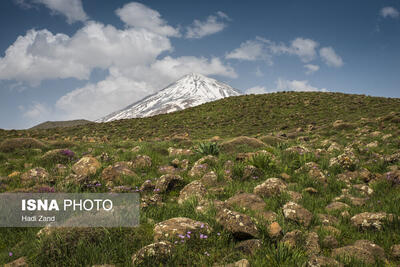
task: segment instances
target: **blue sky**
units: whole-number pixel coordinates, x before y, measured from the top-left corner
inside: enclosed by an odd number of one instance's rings
[[[278,91],[331,91],[389,97],[400,97],[400,2],[396,0],[357,0],[323,1],[319,0],[301,1],[149,1],[45,0],[11,0],[0,2],[0,35],[0,129],[18,129],[27,128],[46,120],[95,119],[122,108],[160,89],[189,72],[198,72],[225,82],[245,93],[264,93]]]

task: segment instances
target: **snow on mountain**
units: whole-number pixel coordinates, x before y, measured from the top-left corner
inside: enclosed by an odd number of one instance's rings
[[[123,109],[110,114],[96,121],[97,122],[107,122],[115,120],[124,119],[145,117],[172,112],[195,106],[212,101],[227,97],[240,95],[240,93],[228,85],[211,78],[209,78],[200,74],[192,73],[185,76],[158,92],[130,105]]]

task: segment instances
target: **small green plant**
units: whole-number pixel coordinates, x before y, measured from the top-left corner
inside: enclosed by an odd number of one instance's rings
[[[265,171],[274,169],[276,166],[271,156],[267,154],[263,153],[259,153],[261,154],[254,155],[249,161],[250,164],[256,167]]]
[[[214,143],[200,143],[199,147],[197,148],[197,152],[203,155],[212,155],[216,156],[218,155],[220,151],[217,143],[213,142]]]

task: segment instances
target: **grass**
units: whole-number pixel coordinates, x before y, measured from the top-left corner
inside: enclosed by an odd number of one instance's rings
[[[298,229],[306,233],[314,230],[318,233],[320,242],[329,233],[317,227],[322,225],[316,215],[320,213],[327,214],[325,207],[346,188],[346,184],[336,178],[346,170],[329,165],[330,158],[343,154],[343,147],[353,147],[360,162],[355,167],[355,171],[365,168],[379,176],[389,171],[389,167],[395,165],[400,168],[399,162],[388,163],[378,157],[397,153],[400,148],[399,130],[400,100],[334,93],[275,93],[266,95],[232,97],[174,113],[147,118],[117,121],[108,123],[82,125],[77,127],[16,131],[0,131],[0,192],[10,192],[20,190],[34,190],[21,184],[18,177],[6,178],[13,172],[23,172],[36,167],[44,167],[54,179],[52,183],[42,185],[54,188],[58,192],[109,192],[101,176],[102,169],[119,161],[132,161],[139,155],[148,155],[152,160],[152,166],[133,170],[138,176],[124,176],[120,184],[134,189],[149,179],[154,181],[161,176],[158,167],[171,164],[174,159],[189,159],[189,170],[203,155],[214,155],[218,159],[216,163],[208,162],[218,176],[218,185],[209,189],[206,199],[223,201],[240,192],[252,193],[254,187],[271,177],[281,177],[281,173],[287,173],[291,178],[287,181],[289,189],[302,194],[302,199],[297,202],[315,215],[309,228],[285,219],[281,207],[290,200],[290,196],[284,193],[275,197],[265,198],[266,210],[275,212],[283,234]],[[253,255],[245,255],[234,248],[238,241],[216,222],[216,209],[212,208],[203,214],[196,212],[197,201],[193,200],[178,206],[176,200],[180,189],[175,189],[162,195],[165,206],[151,206],[141,211],[141,224],[135,228],[59,230],[47,237],[37,238],[38,228],[0,228],[0,265],[24,256],[32,266],[90,266],[96,264],[114,264],[118,266],[131,266],[131,256],[141,248],[153,242],[153,228],[156,223],[175,217],[186,217],[208,223],[213,229],[212,234],[205,240],[188,240],[176,246],[175,254],[161,266],[211,266],[215,263],[224,264],[247,258],[253,266],[302,266],[309,259],[303,247],[288,248],[276,240],[270,239],[266,230],[267,222],[257,217],[253,210],[236,210],[256,218],[262,244],[261,249]],[[394,244],[400,244],[400,225],[398,220],[388,223],[379,231],[362,231],[353,226],[350,220],[340,216],[340,212],[332,212],[340,221],[335,227],[341,232],[337,237],[340,247],[352,244],[358,239],[367,239],[384,248],[389,263],[396,266],[400,261],[390,256],[390,247]],[[383,179],[369,185],[374,191],[363,207],[350,205],[349,213],[353,215],[366,211],[380,211],[400,215],[400,187]],[[71,172],[72,165],[88,152],[96,158],[106,153],[111,161],[101,161],[101,167],[89,180],[102,183],[98,188],[88,188],[81,184],[67,184],[65,180]],[[328,181],[326,185],[308,175],[308,170],[297,171],[308,162],[315,162],[326,175]],[[199,149],[199,153],[169,157],[168,147]],[[261,174],[257,179],[242,179],[247,165],[254,165]],[[237,153],[254,152],[266,149],[270,154],[259,153],[247,161],[236,161]],[[66,158],[58,154],[42,157],[45,153],[54,149],[70,149],[75,157]],[[303,154],[287,152],[287,148],[298,145],[306,146],[312,152]],[[233,163],[231,180],[224,178],[224,163],[230,159]],[[342,148],[338,151],[319,153],[318,149],[327,148],[332,141],[338,143]],[[59,162],[65,164],[67,173],[55,176],[54,169]],[[186,185],[196,179],[189,176],[187,170],[180,173]],[[332,123],[340,118],[348,125],[332,128]],[[353,259],[345,262],[345,266],[364,266]],[[217,135],[223,140],[213,144],[206,140]],[[302,192],[307,187],[314,187],[318,193],[313,194]],[[378,140],[378,147],[365,150],[366,145]],[[28,145],[13,138],[31,138]],[[328,257],[331,251],[324,248],[320,254]],[[234,143],[232,139],[239,136],[249,136]],[[393,134],[388,140],[382,141],[382,135]],[[146,266],[158,266],[162,263],[148,262]],[[315,125],[314,130],[306,131],[309,124]],[[375,131],[382,132],[378,137],[370,134]],[[329,140],[328,146],[321,146],[323,140]],[[350,190],[356,196],[362,196],[354,190]],[[212,190],[221,186],[224,191]],[[141,148],[137,151],[131,151],[136,146]],[[182,139],[178,135],[189,136]]]

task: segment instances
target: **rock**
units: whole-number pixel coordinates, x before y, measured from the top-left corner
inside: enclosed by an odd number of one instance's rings
[[[258,238],[258,230],[255,224],[249,216],[238,212],[232,211],[228,209],[223,209],[217,212],[216,221],[223,226],[224,229],[232,233],[236,238],[241,240],[245,239]]]
[[[260,249],[262,245],[261,241],[258,239],[250,239],[248,240],[242,241],[238,243],[235,247],[235,248],[245,254],[250,255],[254,255],[258,249]]]
[[[171,148],[168,148],[169,157],[170,156],[177,156],[182,155],[187,156],[192,155],[195,153],[192,150],[188,149],[180,149],[169,147]]]
[[[141,249],[136,253],[132,256],[132,263],[135,267],[136,266],[147,263],[148,264],[150,263],[158,265],[161,264],[166,263],[168,260],[172,255],[174,251],[174,247],[173,247],[172,243],[166,241],[162,241],[160,242],[154,243],[146,246]]]
[[[176,174],[180,173],[181,170],[177,168],[176,168],[173,166],[160,166],[158,169],[159,173],[164,174]]]
[[[400,185],[400,170],[394,170],[396,171],[391,171],[384,174],[384,177],[390,182],[394,185]]]
[[[318,254],[321,250],[319,244],[319,238],[317,233],[315,232],[311,232],[307,234],[305,242],[305,247],[306,251],[309,255],[313,255]]]
[[[161,206],[165,204],[162,201],[162,196],[158,194],[154,194],[152,195],[142,196],[141,199],[140,208],[143,209],[144,209],[150,206]]]
[[[333,248],[337,248],[339,244],[337,240],[334,236],[330,235],[329,235],[325,237],[322,242],[322,246],[325,248],[331,249]]]
[[[155,192],[160,193],[166,192],[171,190],[177,187],[183,186],[184,182],[181,176],[177,175],[167,174],[166,175],[162,175],[159,179],[157,179],[155,187]]]
[[[313,255],[307,263],[307,266],[310,267],[342,267],[343,265],[334,259],[329,257]]]
[[[360,198],[351,196],[347,196],[347,197],[350,201],[352,205],[357,206],[361,206],[365,205],[368,199],[369,198]]]
[[[375,148],[379,146],[379,145],[378,141],[373,141],[375,142],[372,142],[366,145],[367,148]]]
[[[287,202],[283,207],[283,213],[285,218],[288,219],[292,220],[305,226],[308,227],[310,224],[313,216],[312,213],[298,204],[294,202]]]
[[[377,259],[385,259],[385,252],[383,248],[375,244],[368,240],[357,240],[354,244],[354,246],[362,248],[368,251]]]
[[[259,216],[264,220],[268,222],[272,222],[277,220],[277,214],[275,212],[271,211],[262,211],[258,213],[258,217]]]
[[[102,154],[101,155],[96,157],[98,159],[104,162],[111,162],[113,159],[112,155],[111,157],[107,152],[102,152]]]
[[[17,177],[21,175],[21,172],[17,171],[14,171],[8,175],[8,178],[13,178]]]
[[[129,162],[118,162],[113,165],[109,166],[104,169],[103,170],[101,176],[103,180],[108,181],[118,182],[122,182],[122,177],[125,176],[138,176],[130,169],[131,165]]]
[[[332,142],[328,149],[326,150],[329,152],[339,151],[341,150],[341,146],[337,143],[336,142]]]
[[[306,192],[310,194],[317,194],[318,192],[318,190],[312,187],[308,187],[302,190],[305,192]]]
[[[343,120],[338,120],[336,121],[332,124],[333,128],[338,130],[351,129],[355,128],[355,125],[351,123],[344,122]]]
[[[295,202],[297,202],[301,200],[302,199],[302,195],[300,193],[293,191],[286,191],[286,192],[290,197],[291,200]]]
[[[140,188],[139,190],[142,192],[153,192],[155,188],[155,184],[150,180],[149,179],[144,182],[143,183]]]
[[[31,183],[29,182],[41,183],[46,182],[49,178],[49,174],[44,168],[38,167],[33,169],[32,169],[22,174],[20,178],[21,178],[22,183]]]
[[[289,232],[285,234],[281,241],[283,243],[289,247],[293,248],[297,246],[300,242],[302,238],[302,232],[299,230],[296,230]]]
[[[325,209],[329,212],[336,211],[345,210],[343,209],[348,209],[351,207],[345,203],[341,202],[333,202],[328,205],[327,205]]]
[[[270,224],[267,229],[268,234],[271,239],[274,239],[280,236],[281,234],[282,229],[278,222],[274,222]]]
[[[351,169],[355,167],[359,162],[358,158],[356,156],[353,151],[349,150],[348,150],[344,153],[336,157],[331,159],[330,162],[329,166],[333,166],[338,165],[345,169]]]
[[[237,262],[228,264],[220,265],[213,265],[213,267],[250,267],[250,264],[248,260],[247,259],[243,259],[238,261]]]
[[[181,217],[172,218],[161,222],[155,225],[154,230],[154,239],[156,242],[162,240],[175,240],[180,239],[190,233],[191,238],[198,238],[199,234],[211,234],[212,228],[206,223],[201,222],[193,220],[189,218]]]
[[[394,218],[392,214],[387,214],[384,212],[363,212],[352,217],[351,220],[352,224],[357,227],[364,229],[375,229],[379,230],[382,228],[382,224],[387,220],[392,222],[393,218]]]
[[[397,258],[395,259],[400,259],[400,244],[395,244],[397,245],[393,245],[390,249],[392,257]]]
[[[210,168],[208,164],[206,163],[202,164],[195,164],[189,172],[188,175],[191,177],[198,177],[203,175],[208,172]]]
[[[63,164],[70,162],[76,158],[74,152],[68,149],[56,149],[48,151],[41,157],[41,160],[49,162],[60,163],[65,163]]]
[[[203,184],[199,181],[195,180],[184,187],[180,192],[180,194],[178,200],[178,204],[182,204],[189,199],[193,197],[197,199],[197,201],[199,201],[204,198],[207,193],[207,191]]]
[[[152,165],[152,161],[150,157],[146,155],[137,155],[135,159],[132,162],[132,167],[135,168],[142,168],[140,169],[146,168],[150,168]]]
[[[262,197],[269,197],[278,195],[285,191],[287,187],[287,184],[282,180],[278,178],[270,178],[265,181],[265,182],[261,184],[256,186],[253,191],[255,195],[256,194]]]
[[[341,234],[341,231],[338,229],[330,225],[321,225],[323,226],[319,226],[315,227],[315,230],[319,230],[325,232],[326,232],[333,235],[338,236]]]
[[[257,195],[249,193],[241,193],[233,196],[225,201],[228,205],[232,207],[237,206],[247,210],[262,211],[265,209],[266,205],[265,201],[262,198]]]
[[[207,173],[203,175],[203,176],[200,180],[200,181],[204,186],[208,187],[213,186],[217,184],[218,177],[215,173],[214,171],[211,171]]]
[[[243,180],[257,179],[260,178],[262,175],[262,171],[254,166],[252,165],[246,165],[243,171],[242,181]]]
[[[22,257],[17,259],[12,262],[5,264],[4,267],[27,267],[28,265],[26,261],[26,258],[24,257]]]
[[[72,166],[72,170],[75,174],[85,176],[87,176],[95,174],[100,167],[101,169],[101,165],[100,163],[97,159],[90,156],[84,156],[76,163]]]
[[[54,173],[58,174],[59,175],[63,175],[67,173],[67,167],[65,165],[61,164],[56,164],[54,170],[53,168]]]
[[[353,185],[353,188],[359,192],[360,194],[364,195],[368,195],[368,196],[372,195],[374,191],[369,186],[361,184],[355,184],[357,185]]]
[[[291,176],[286,173],[281,173],[280,175],[283,180],[288,181],[291,179]]]

